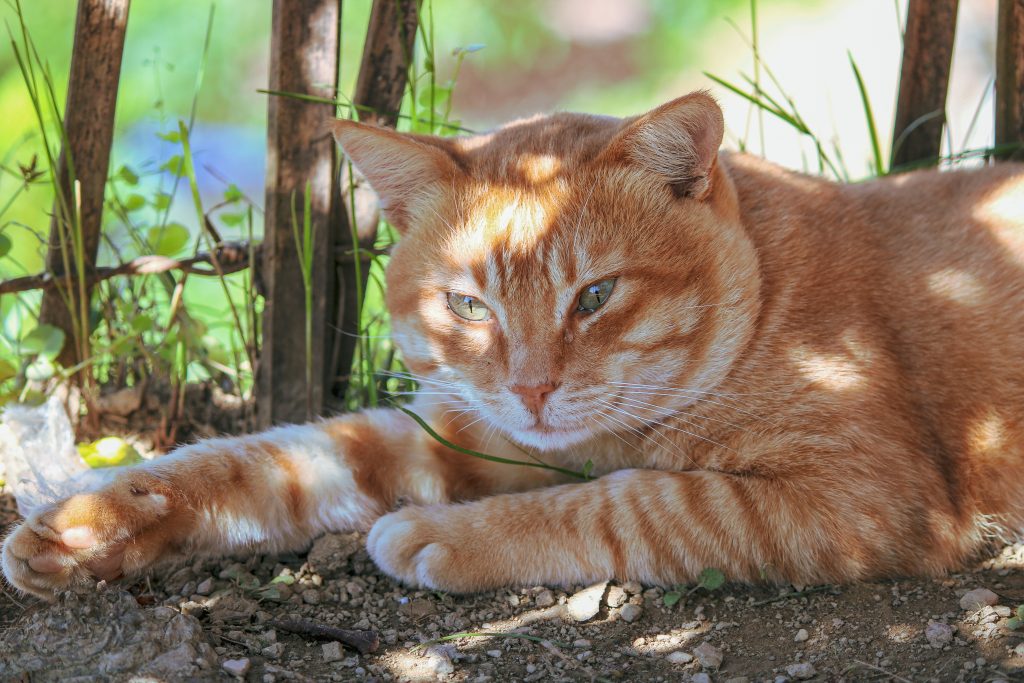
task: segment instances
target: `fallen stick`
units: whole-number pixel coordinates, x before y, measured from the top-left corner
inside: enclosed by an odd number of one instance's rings
[[[268,625],[286,632],[319,638],[337,641],[348,647],[357,650],[362,654],[374,653],[379,647],[379,637],[376,631],[368,631],[343,629],[308,621],[269,621]]]

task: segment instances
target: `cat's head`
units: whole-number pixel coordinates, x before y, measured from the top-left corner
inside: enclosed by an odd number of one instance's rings
[[[631,120],[564,113],[514,122],[487,134],[450,139],[411,135],[340,120],[333,130],[344,150],[378,195],[387,218],[403,234],[389,265],[387,295],[395,337],[411,370],[449,382],[486,420],[520,443],[541,448],[562,448],[605,432],[628,430],[686,406],[721,382],[750,335],[757,307],[758,278],[755,254],[739,223],[735,190],[717,155],[724,131],[721,110],[707,94],[693,93]]]

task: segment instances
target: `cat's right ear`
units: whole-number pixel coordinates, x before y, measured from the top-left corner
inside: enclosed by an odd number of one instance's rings
[[[450,187],[452,175],[458,170],[454,161],[443,149],[391,129],[340,119],[329,122],[329,127],[334,137],[352,163],[367,180],[380,200],[381,208],[388,221],[401,233],[406,233],[418,217],[437,209],[436,205],[443,199],[446,187]]]
[[[702,90],[671,101],[645,114],[628,121],[602,153],[603,159],[615,163],[626,163],[640,167],[660,177],[680,196],[702,199],[710,194],[713,172],[724,133],[724,121],[721,109],[710,95]]]

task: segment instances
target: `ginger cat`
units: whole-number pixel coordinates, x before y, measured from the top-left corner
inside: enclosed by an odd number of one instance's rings
[[[450,139],[407,135],[346,121],[335,123],[336,138],[379,195],[386,214],[403,235],[389,267],[388,296],[396,340],[423,387],[412,407],[450,440],[491,454],[528,461],[528,452],[569,469],[593,460],[597,479],[576,484],[547,470],[486,462],[437,444],[403,412],[383,408],[244,437],[208,440],[124,472],[107,488],[72,497],[32,516],[3,543],[3,573],[20,589],[45,597],[74,582],[136,574],[164,557],[197,551],[300,547],[324,530],[369,529],[368,550],[383,572],[412,585],[462,593],[512,585],[584,583],[613,577],[657,584],[688,582],[710,565],[741,581],[839,582],[895,575],[939,573],[960,566],[1001,531],[1014,532],[1024,523],[1024,170],[1011,163],[973,171],[914,173],[848,186],[787,171],[747,155],[718,153],[723,134],[722,112],[708,95],[696,92],[629,120],[566,113],[514,122],[487,135]]]

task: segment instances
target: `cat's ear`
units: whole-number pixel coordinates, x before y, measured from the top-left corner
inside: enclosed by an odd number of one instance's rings
[[[710,95],[703,91],[698,91],[669,102],[626,123],[602,154],[605,159],[637,165],[663,178],[678,195],[700,199],[707,197],[710,192],[713,172],[724,133],[724,121],[721,109]]]
[[[400,133],[390,129],[347,120],[334,120],[329,123],[330,130],[346,155],[365,178],[379,198],[382,211],[392,225],[402,233],[406,232],[419,216],[429,213],[443,197],[457,166],[449,154],[440,147],[429,144],[424,139]]]

